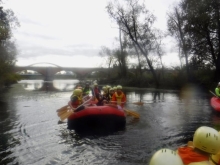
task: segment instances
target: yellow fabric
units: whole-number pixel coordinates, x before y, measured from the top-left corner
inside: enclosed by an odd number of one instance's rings
[[[220,165],[220,152],[214,155],[211,155],[210,161],[212,165],[216,165],[216,164]],[[214,161],[214,162],[213,163],[213,161]]]
[[[115,94],[117,100],[117,104],[120,105],[121,104],[122,96],[123,98],[123,93],[120,94],[122,95],[118,95],[117,91]]]
[[[83,100],[82,102],[82,97],[79,97],[77,96],[80,104],[82,104]]]

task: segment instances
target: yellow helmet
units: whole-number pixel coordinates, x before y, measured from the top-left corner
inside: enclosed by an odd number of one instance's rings
[[[119,85],[118,84],[117,89],[122,89],[122,87],[123,86]]]
[[[193,146],[203,151],[208,153],[215,154],[220,150],[220,133],[219,135],[218,131],[213,128],[205,126],[201,126],[195,131],[193,139]]]
[[[166,148],[158,150],[156,153],[155,152],[151,159],[149,165],[184,165],[180,157],[175,151],[174,151]]]
[[[74,95],[78,96],[82,94],[82,90],[80,89],[75,89],[73,93]]]

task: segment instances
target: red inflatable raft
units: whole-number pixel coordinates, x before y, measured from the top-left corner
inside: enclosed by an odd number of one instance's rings
[[[220,98],[214,97],[212,97],[210,102],[213,109],[220,112]]]
[[[123,110],[120,110],[114,107],[108,106],[90,106],[78,112],[74,112],[68,119],[68,129],[73,129],[77,132],[85,131],[85,130],[94,132],[95,131],[115,131],[124,129],[126,124],[126,118],[125,114]]]

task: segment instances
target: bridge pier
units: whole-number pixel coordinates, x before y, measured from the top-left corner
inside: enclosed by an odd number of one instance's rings
[[[54,80],[54,76],[51,72],[51,70],[49,66],[48,68],[46,68],[44,80],[45,82],[49,82]]]
[[[44,79],[45,82],[49,82],[55,80],[51,77],[47,77],[47,75]]]

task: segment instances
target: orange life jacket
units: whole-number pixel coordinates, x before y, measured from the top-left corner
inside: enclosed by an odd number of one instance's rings
[[[205,155],[203,155],[194,151],[195,150],[191,147],[182,147],[178,148],[178,153],[182,160],[185,165],[187,165],[191,163],[201,162],[205,161],[209,161],[209,157]]]
[[[115,100],[118,106],[119,105],[123,107],[124,104],[126,100],[126,98],[123,92],[121,92],[120,96],[116,91],[113,95],[112,99],[113,103]]]

